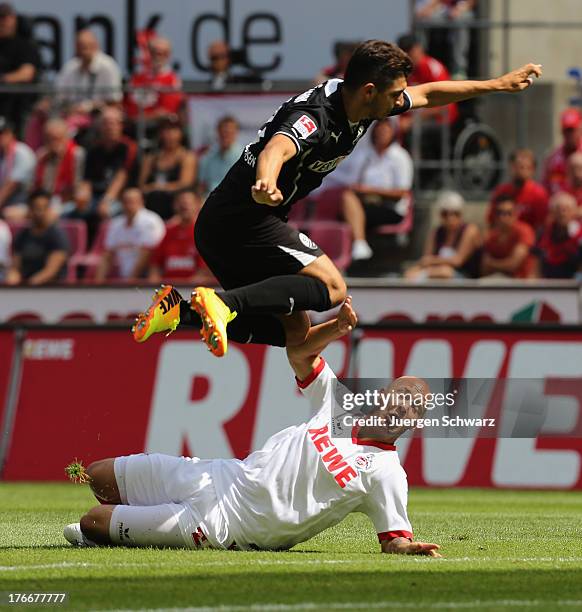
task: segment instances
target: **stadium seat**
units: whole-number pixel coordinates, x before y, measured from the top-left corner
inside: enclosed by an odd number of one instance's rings
[[[412,194],[408,194],[408,203],[407,214],[399,224],[391,224],[381,225],[374,228],[376,233],[384,235],[399,235],[406,236],[411,232],[413,225],[413,199]]]
[[[317,220],[321,220],[338,221],[341,217],[341,198],[342,192],[346,189],[342,187],[338,188],[334,187],[316,194],[313,198],[314,201],[312,219]]]
[[[289,221],[291,225],[311,238],[332,260],[339,270],[345,271],[351,262],[351,233],[348,226],[343,223],[335,221],[325,221],[315,220],[313,221],[301,221],[303,222]]]
[[[74,269],[72,279],[78,278],[78,267],[85,267],[85,279],[93,279],[97,266],[105,249],[105,239],[109,222],[104,220],[99,226],[91,249],[88,253],[84,252],[72,256],[69,261],[69,266]]]

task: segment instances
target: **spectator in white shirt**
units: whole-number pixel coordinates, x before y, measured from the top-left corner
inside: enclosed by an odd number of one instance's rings
[[[26,208],[27,192],[31,184],[36,163],[35,153],[25,143],[17,141],[12,127],[5,117],[0,117],[0,208],[2,216],[9,219],[21,217]],[[18,208],[18,214],[10,214],[15,212]]]
[[[87,114],[107,103],[120,102],[122,98],[121,83],[121,72],[115,60],[101,51],[96,36],[91,30],[86,29],[78,32],[76,40],[76,56],[67,62],[63,66],[56,79],[57,100],[71,106],[72,111]]]
[[[390,118],[375,122],[369,138],[362,141],[352,155],[340,165],[337,171],[333,173],[333,183],[327,179],[326,184],[328,188],[347,187],[341,193],[341,211],[344,218],[351,228],[353,235],[352,260],[367,260],[373,255],[372,250],[366,239],[366,227],[400,223],[407,214],[410,203],[409,194],[413,180],[413,164],[410,155],[395,139],[395,119]]]
[[[11,260],[11,245],[12,239],[10,230],[7,224],[0,219],[0,283],[5,281],[6,273],[10,266]]]
[[[125,280],[142,278],[147,270],[152,251],[162,240],[166,231],[165,225],[159,215],[145,208],[143,195],[139,189],[131,188],[124,192],[121,200],[123,214],[111,220],[105,239],[105,250],[97,269],[95,278],[96,282],[104,282],[110,275],[115,263],[118,271],[117,277]]]

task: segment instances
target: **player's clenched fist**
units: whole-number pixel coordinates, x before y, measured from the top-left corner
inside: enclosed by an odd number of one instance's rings
[[[256,203],[272,206],[277,206],[283,202],[283,196],[281,192],[273,182],[273,184],[265,180],[258,179],[255,184],[251,188],[252,196]]]
[[[499,77],[499,91],[516,92],[522,91],[532,85],[534,77],[539,78],[542,74],[541,64],[537,64],[529,63],[518,69]]]

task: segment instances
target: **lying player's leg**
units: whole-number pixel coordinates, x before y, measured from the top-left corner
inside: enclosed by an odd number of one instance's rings
[[[174,547],[181,548],[194,547],[187,535],[197,531],[197,522],[193,513],[187,504],[173,504],[169,503],[155,506],[100,505],[93,508],[82,516],[79,524],[81,537],[76,539],[71,538],[75,525],[68,526],[65,530],[65,536],[73,544],[81,546],[108,545],[139,547],[155,546],[160,547]]]
[[[88,481],[94,495],[99,502],[103,504],[121,504],[123,503],[115,476],[114,458],[103,459],[92,463],[87,467],[86,472],[89,480]]]

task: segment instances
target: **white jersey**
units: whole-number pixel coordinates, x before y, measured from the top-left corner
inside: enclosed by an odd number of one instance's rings
[[[139,257],[139,253],[142,248],[153,249],[159,244],[165,235],[166,229],[163,220],[154,212],[144,208],[139,210],[130,223],[125,215],[121,215],[112,219],[108,228],[105,240],[105,248],[113,252],[119,269],[119,277],[124,278],[130,277]]]
[[[298,383],[303,393],[311,402],[316,414],[309,422],[288,428],[272,436],[261,449],[252,453],[244,460],[212,460],[212,474],[220,508],[227,521],[229,534],[238,548],[287,549],[338,523],[351,512],[364,512],[372,520],[380,541],[400,537],[412,537],[412,530],[407,515],[407,480],[394,446],[383,444],[361,444],[357,438],[333,438],[330,429],[332,417],[332,398],[336,377],[322,358],[319,365],[305,381]]]

